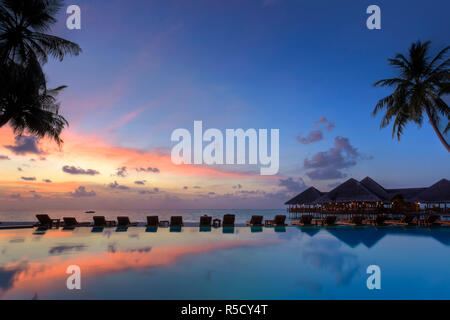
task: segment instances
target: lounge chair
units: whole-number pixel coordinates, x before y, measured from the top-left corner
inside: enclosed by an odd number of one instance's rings
[[[200,226],[201,228],[208,227],[210,228],[212,225],[212,217],[208,216],[205,215],[205,216],[200,217]]]
[[[95,216],[93,217],[94,223],[94,227],[107,227],[116,226],[116,222],[114,221],[107,221],[104,216]]]
[[[387,216],[385,215],[377,215],[373,221],[372,219],[372,223],[377,226],[384,226],[389,225],[385,222],[387,221]]]
[[[434,214],[430,214],[432,215],[427,215],[424,220],[424,224],[427,226],[439,226],[442,224],[440,220],[440,215]]]
[[[406,214],[399,220],[392,220],[388,222],[395,225],[399,225],[408,226],[417,225],[417,222],[414,221],[416,217],[416,215],[410,214]]]
[[[159,225],[159,217],[157,216],[147,216],[147,226],[150,227],[158,227]]]
[[[182,231],[183,224],[183,220],[181,216],[172,216],[170,220],[170,232],[175,232],[177,233]]]
[[[170,225],[172,227],[182,227],[183,225],[183,220],[181,216],[173,216],[172,218],[171,216]]]
[[[400,221],[400,222],[408,225],[413,225],[417,223],[413,221],[416,217],[415,215],[407,214],[405,215],[404,215]]]
[[[123,227],[138,226],[138,223],[136,222],[131,223],[129,217],[122,216],[117,218],[118,222],[118,227]]]
[[[266,220],[265,224],[267,225],[265,226],[286,226],[285,222],[286,218],[286,216],[284,215],[279,215],[275,216],[274,220]]]
[[[83,227],[91,226],[89,222],[84,222],[80,223],[75,219],[77,218],[71,217],[64,217],[63,220],[65,229],[66,228]]]
[[[262,226],[263,224],[263,216],[252,216],[251,220],[248,222],[245,223],[249,226]]]
[[[352,218],[348,221],[344,221],[340,222],[340,224],[345,225],[355,226],[359,226],[363,225],[364,218],[363,216],[355,215],[357,216],[352,216]]]
[[[293,222],[292,225],[303,226],[307,226],[312,225],[313,216],[311,215],[303,215],[302,217],[301,215],[300,221],[296,222]]]
[[[357,215],[359,216],[353,216],[351,219],[351,223],[358,226],[363,225],[364,219],[364,218],[365,217]]]
[[[202,232],[210,232],[212,229],[212,217],[205,215],[201,217],[200,216],[200,220],[199,231]]]
[[[52,219],[46,214],[40,214],[36,216],[39,222],[39,227],[44,227],[53,228],[54,225],[57,228],[59,228],[60,224],[60,219]]]
[[[234,227],[235,223],[235,215],[229,214],[225,214],[223,218],[223,224],[222,222],[223,227]]]
[[[335,216],[326,216],[322,221],[322,225],[331,226],[336,225],[336,223],[337,217]]]

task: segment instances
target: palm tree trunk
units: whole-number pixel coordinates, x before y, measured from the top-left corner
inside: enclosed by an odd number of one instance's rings
[[[431,114],[428,108],[425,108],[430,122],[436,134],[441,142],[449,153],[450,153],[450,146],[445,139],[441,133],[435,122],[432,119]]]

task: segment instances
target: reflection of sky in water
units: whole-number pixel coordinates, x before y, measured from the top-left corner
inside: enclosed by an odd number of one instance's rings
[[[362,228],[340,227],[321,229],[315,227],[253,230],[249,228],[235,228],[224,233],[222,229],[213,229],[209,232],[199,232],[198,228],[183,228],[182,232],[172,232],[168,229],[160,229],[156,232],[145,232],[146,228],[131,228],[118,232],[114,229],[98,230],[94,232],[89,228],[82,228],[71,231],[53,230],[44,232],[25,230],[0,231],[0,298],[47,299],[61,298],[110,299],[120,298],[153,299],[388,299],[424,298],[450,299],[450,228],[427,229],[423,228]],[[366,289],[366,268],[372,264],[380,265],[382,272],[382,290],[377,292]],[[82,271],[82,291],[70,291],[66,289],[66,270],[69,265],[79,265]]]

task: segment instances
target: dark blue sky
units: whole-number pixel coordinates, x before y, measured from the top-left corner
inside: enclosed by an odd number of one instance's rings
[[[66,84],[70,87],[63,96],[63,111],[71,122],[71,130],[90,134],[109,130],[105,138],[111,144],[129,147],[155,149],[167,152],[171,148],[170,135],[175,128],[191,128],[194,120],[203,120],[208,128],[280,128],[281,174],[286,177],[300,178],[323,189],[348,177],[362,178],[368,174],[388,186],[425,186],[450,175],[449,156],[426,121],[420,130],[414,125],[408,126],[400,143],[391,139],[391,128],[379,131],[380,117],[370,116],[377,100],[389,94],[389,90],[372,87],[376,80],[394,75],[386,60],[399,52],[406,52],[411,43],[418,40],[431,40],[433,53],[449,44],[450,21],[448,17],[450,2],[433,0],[359,1],[354,0],[332,1],[313,0],[193,1],[90,1],[74,0],[82,9],[82,31],[67,31],[62,15],[55,32],[82,45],[83,54],[78,57],[48,64],[47,69],[52,85]],[[323,180],[311,178],[304,159],[311,162],[320,151],[339,164],[330,163],[328,170],[340,173],[340,178]],[[323,117],[336,125],[333,131],[323,130],[323,139],[307,145],[299,143],[297,136],[306,137],[310,131],[319,130],[313,124]],[[373,3],[381,7],[382,30],[367,30],[366,25],[366,8]],[[346,138],[348,147],[336,146],[336,137]],[[357,150],[348,156],[347,150]]]

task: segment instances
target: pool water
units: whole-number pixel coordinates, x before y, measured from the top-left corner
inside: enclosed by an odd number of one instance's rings
[[[200,230],[194,227],[185,227],[180,230],[135,228],[94,230],[90,228],[80,228],[73,230],[0,230],[0,299],[7,299],[450,299],[450,228],[386,227],[381,228],[340,226],[327,228],[311,227],[263,228],[245,228]],[[79,266],[81,271],[81,290],[68,290],[66,269],[73,265]],[[367,289],[367,268],[371,265],[378,265],[381,270],[381,290]]]

